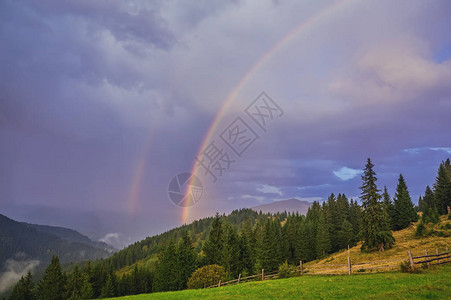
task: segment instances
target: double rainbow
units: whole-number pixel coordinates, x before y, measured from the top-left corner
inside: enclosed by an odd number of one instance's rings
[[[218,125],[230,106],[236,98],[239,93],[246,84],[259,69],[266,63],[280,50],[287,45],[296,37],[310,28],[321,20],[326,18],[332,16],[333,12],[345,3],[352,0],[339,0],[334,2],[300,24],[280,40],[258,60],[239,82],[224,101],[222,106],[210,126],[203,140],[196,156],[199,156],[203,150],[208,144],[216,130]],[[146,162],[147,160],[147,152],[150,151],[149,141],[146,145],[146,149],[142,158],[136,168],[133,183],[129,195],[128,203],[130,212],[134,212],[136,209],[138,199],[138,195],[142,180]],[[185,224],[188,220],[190,209],[195,209],[195,206],[191,207],[184,207],[181,216],[181,223]],[[197,176],[198,170],[199,172],[196,160],[192,165],[191,173]]]

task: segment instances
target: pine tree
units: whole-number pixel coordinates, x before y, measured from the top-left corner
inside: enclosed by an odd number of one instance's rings
[[[434,194],[438,212],[441,216],[448,213],[447,207],[451,205],[451,182],[448,176],[444,163],[442,163],[439,168],[438,173],[434,187]]]
[[[297,248],[296,250],[297,228],[297,221],[295,216],[290,214],[287,218],[285,224],[282,229],[285,237],[286,237],[286,242],[287,250],[286,248],[287,253],[285,254],[287,257],[289,262],[291,263],[295,263],[299,260],[296,259],[297,253],[296,255]]]
[[[104,298],[108,298],[116,296],[115,287],[111,274],[109,274],[106,282],[102,289],[101,297]]]
[[[65,290],[66,288],[67,294],[67,299],[79,299],[81,298],[82,288],[84,283],[84,279],[83,275],[78,266],[77,264],[67,280]]]
[[[196,270],[197,264],[197,255],[192,244],[192,240],[190,236],[187,231],[185,231],[178,245],[177,252],[177,260],[178,268],[177,266],[178,276],[178,288],[179,290],[187,288],[187,282],[192,273]]]
[[[221,264],[225,269],[228,278],[232,279],[237,277],[240,271],[239,268],[240,265],[239,258],[240,251],[238,241],[238,236],[234,228],[230,224],[226,224],[224,231],[223,239],[222,244],[223,245],[222,250],[222,257]]]
[[[329,230],[323,213],[321,213],[318,220],[318,224],[316,238],[316,253],[318,258],[324,257],[331,249],[331,241],[329,233]]]
[[[427,186],[425,190],[424,196],[422,199],[421,205],[422,217],[422,221],[427,224],[427,223],[431,222],[436,223],[439,221],[439,216],[436,203],[435,204],[435,199],[433,191],[431,190],[429,186]]]
[[[253,267],[255,263],[255,259],[253,258],[251,249],[246,234],[242,233],[239,237],[239,263],[240,261],[239,269],[241,272],[245,272],[247,274],[251,274],[253,271]]]
[[[340,233],[342,229],[343,222],[349,218],[350,212],[350,206],[348,200],[345,195],[340,193],[337,197],[334,207],[331,211],[332,217],[332,224],[329,225],[329,231],[331,239],[331,252],[335,252],[342,248],[343,248],[343,244],[340,238]],[[330,209],[330,205],[328,205],[329,211]]]
[[[272,271],[277,269],[278,267],[277,249],[274,241],[276,237],[275,227],[271,225],[272,221],[269,219],[267,219],[263,228],[263,237],[261,245],[261,249],[259,252],[259,262],[262,268],[268,271]]]
[[[83,277],[83,283],[81,289],[80,295],[80,299],[90,299],[94,297],[94,293],[92,285],[87,275],[85,274]]]
[[[31,272],[28,272],[26,276],[21,278],[14,288],[9,298],[11,300],[34,300],[36,299],[36,295],[34,293],[34,284],[32,280],[32,277]]]
[[[374,166],[369,158],[362,176],[361,197],[363,211],[362,212],[362,217],[361,234],[363,239],[362,250],[366,250],[379,249],[379,251],[390,248],[394,243],[394,238],[390,229],[389,217],[380,200],[379,190],[377,189],[376,180],[377,182],[376,174],[373,169]]]
[[[358,240],[359,235],[361,227],[361,217],[362,213],[360,205],[355,201],[351,198],[350,205],[350,211],[348,221],[352,224],[354,236],[356,237],[356,240]]]
[[[395,229],[400,230],[406,228],[413,222],[418,220],[417,214],[415,210],[403,176],[400,174],[396,191],[394,198],[394,212],[395,210],[394,217],[395,215],[394,221]]]
[[[93,265],[90,272],[90,281],[92,284],[93,294],[96,299],[100,296],[102,288],[107,279],[108,273],[106,269],[104,264],[93,264]]]
[[[65,294],[65,276],[62,271],[59,261],[58,256],[53,256],[50,264],[45,271],[44,276],[38,284],[37,291],[37,299],[48,300],[56,300],[63,299]]]
[[[451,162],[449,158],[448,157],[444,163],[443,161],[443,164],[447,173],[447,176],[450,181],[451,181]]]
[[[334,194],[332,193],[328,198],[327,202],[324,202],[322,210],[324,215],[326,225],[329,232],[330,242],[330,249],[328,250],[337,251],[339,248],[338,233],[342,224],[342,220],[338,210],[337,203],[336,199]],[[339,196],[341,199],[341,194]]]
[[[177,255],[176,250],[175,243],[173,239],[171,239],[167,246],[160,255],[159,259],[156,266],[157,274],[156,272],[155,284],[153,285],[153,289],[155,292],[168,291],[173,291],[178,289],[177,272]],[[138,275],[139,273],[137,269],[134,273],[134,279],[136,287],[135,286],[136,294],[140,289]]]
[[[205,243],[203,248],[204,256],[204,264],[208,265],[213,264],[220,264],[222,259],[221,255],[222,253],[222,248],[223,232],[222,223],[219,214],[217,213],[215,218],[212,223],[210,232],[208,238]]]
[[[349,245],[352,248],[355,244],[355,237],[353,231],[352,225],[349,221],[345,220],[344,220],[338,235],[339,236],[340,246],[341,249],[345,248]]]
[[[88,261],[82,270],[83,278],[83,282],[81,290],[81,299],[90,299],[95,297],[94,293],[93,284],[92,285],[93,279],[92,265],[91,261]]]
[[[386,186],[384,186],[384,191],[382,196],[383,198],[383,202],[388,215],[389,217],[390,227],[393,231],[395,228],[395,222],[396,218],[395,213],[395,208],[393,203],[389,194]]]
[[[286,260],[286,253],[288,252],[287,241],[283,231],[279,217],[276,217],[271,223],[271,231],[272,237],[273,237],[271,241],[272,247],[274,250],[274,256],[275,268],[277,269],[280,263],[281,263]]]

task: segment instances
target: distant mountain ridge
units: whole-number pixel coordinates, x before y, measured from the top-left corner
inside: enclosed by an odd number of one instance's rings
[[[51,259],[52,255],[58,255],[62,263],[75,262],[91,259],[108,258],[115,250],[103,243],[93,242],[86,237],[75,231],[67,228],[30,224],[18,222],[0,214],[0,269],[7,260],[19,256],[23,258],[37,260],[41,261],[41,265],[46,265]]]
[[[104,242],[91,240],[91,239],[75,230],[63,227],[55,226],[44,225],[32,224],[21,222],[23,224],[30,227],[37,229],[38,231],[54,235],[64,240],[71,242],[76,242],[81,243],[110,252],[118,250]]]
[[[302,215],[304,215],[307,213],[308,209],[312,204],[311,202],[305,201],[300,200],[292,198],[292,199],[283,200],[261,205],[256,206],[249,208],[257,212],[262,211],[262,213],[271,213],[273,214],[279,212],[281,213],[285,211],[288,212],[297,212]]]

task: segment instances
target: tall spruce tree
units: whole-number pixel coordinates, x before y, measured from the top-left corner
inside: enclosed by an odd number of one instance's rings
[[[413,204],[404,178],[401,173],[398,180],[398,183],[394,197],[394,226],[396,230],[400,230],[406,228],[413,222],[417,221],[418,217]]]
[[[210,232],[208,237],[205,243],[203,248],[204,256],[204,264],[208,265],[213,264],[220,264],[222,259],[222,254],[223,228],[221,218],[219,214],[217,213],[212,223]]]
[[[353,232],[352,224],[348,221],[345,219],[338,234],[340,243],[340,247],[341,249],[345,248],[349,245],[351,247],[355,246],[356,240],[355,241],[355,236]]]
[[[352,199],[351,198],[350,205],[350,209],[348,221],[352,224],[354,236],[355,236],[356,240],[358,240],[359,235],[361,227],[361,213],[362,211],[360,206],[357,202]]]
[[[260,264],[261,268],[266,269],[264,270],[270,271],[274,270],[278,267],[276,255],[276,250],[273,246],[273,242],[275,237],[275,234],[271,225],[272,221],[269,219],[267,219],[264,225],[262,234],[263,238],[260,246],[261,248],[259,252],[259,258],[258,260]]]
[[[448,213],[448,206],[451,206],[451,182],[448,176],[447,171],[445,167],[445,163],[441,163],[439,168],[438,173],[434,187],[434,194],[438,212],[441,215]]]
[[[318,220],[318,224],[316,238],[316,253],[318,258],[324,257],[327,253],[328,254],[331,249],[331,240],[330,238],[328,225],[326,223],[325,217],[323,213],[321,213]]]
[[[369,250],[378,249],[380,252],[393,246],[395,240],[391,232],[388,214],[380,200],[381,197],[377,188],[376,181],[377,181],[376,174],[373,169],[374,166],[368,157],[363,176],[362,174],[361,198],[363,211],[362,212],[362,218],[361,233],[363,241],[361,249],[364,250]]]
[[[115,283],[113,277],[113,275],[109,274],[108,275],[107,280],[102,288],[101,297],[104,298],[108,298],[116,296],[116,290]]]
[[[315,237],[314,237],[310,235],[310,231],[308,227],[307,221],[303,220],[298,226],[298,231],[296,242],[296,255],[297,253],[296,259],[299,261],[307,261],[312,260],[314,255],[313,256],[311,252],[310,241],[315,240]]]
[[[65,284],[66,278],[62,271],[59,260],[58,256],[53,256],[50,264],[45,271],[44,276],[38,284],[37,291],[37,299],[41,300],[59,300],[64,298],[65,292]]]
[[[252,255],[252,253],[248,239],[246,234],[243,233],[239,235],[239,263],[240,261],[239,269],[246,274],[251,274],[253,271],[253,267],[255,263],[255,259]]]
[[[449,158],[448,157],[444,163],[443,161],[443,164],[447,173],[448,178],[451,182],[451,162]]]
[[[421,206],[420,206],[422,213],[422,219],[423,223],[427,223],[426,224],[430,222],[434,223],[438,223],[439,221],[439,215],[435,201],[434,193],[433,192],[428,185],[425,190],[424,197],[422,197]]]
[[[238,240],[238,236],[235,229],[229,224],[226,224],[224,230],[222,245],[223,244],[221,258],[222,256],[221,264],[225,269],[227,278],[232,279],[237,277],[240,272],[240,263],[239,258],[240,252]]]
[[[274,259],[276,262],[276,269],[279,265],[279,264],[286,260],[286,253],[288,252],[287,247],[287,241],[283,231],[279,217],[276,217],[271,223],[271,231],[273,238],[271,242],[272,242],[272,247],[274,250]]]
[[[65,288],[67,293],[66,295],[67,299],[80,299],[82,294],[82,288],[85,280],[83,275],[78,265],[76,265],[70,275],[67,279]]]
[[[393,231],[395,228],[395,218],[396,220],[395,212],[395,208],[393,203],[389,194],[386,186],[384,186],[384,191],[382,196],[384,205],[388,215],[389,217],[390,227]]]
[[[34,292],[34,284],[32,278],[31,272],[28,272],[26,276],[22,276],[18,283],[15,286],[9,298],[11,300],[35,300],[36,296]]]
[[[182,238],[179,242],[177,250],[177,256],[178,288],[179,290],[187,288],[187,282],[192,273],[196,270],[197,264],[197,255],[194,249],[191,238],[187,231],[185,231],[182,236]]]
[[[94,297],[94,293],[92,285],[87,274],[83,274],[83,284],[81,288],[80,297],[80,299],[90,299]]]
[[[177,271],[177,256],[175,243],[172,238],[167,246],[160,255],[159,259],[156,266],[156,273],[155,284],[153,285],[153,289],[155,292],[166,291],[173,291],[178,290]],[[139,284],[138,273],[138,269],[136,268],[134,279],[135,279],[134,288],[137,293],[140,289]]]

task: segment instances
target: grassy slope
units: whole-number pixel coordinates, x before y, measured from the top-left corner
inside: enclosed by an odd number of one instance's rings
[[[425,271],[421,274],[407,274],[397,272],[348,276],[329,276],[325,275],[307,276],[285,279],[246,283],[218,288],[198,290],[190,290],[123,297],[125,299],[193,299],[202,298],[231,299],[239,297],[250,298],[313,298],[317,299],[352,298],[359,299],[364,297],[370,299],[374,298],[409,299],[427,298],[434,299],[451,299],[451,264],[447,264]],[[447,237],[432,236],[419,239],[414,236],[416,224],[406,229],[394,233],[396,241],[394,248],[382,252],[366,253],[360,252],[360,244],[350,249],[352,263],[360,263],[372,261],[396,261],[383,264],[369,264],[353,267],[353,272],[360,268],[365,268],[367,272],[387,271],[387,269],[371,269],[376,266],[389,265],[395,269],[399,269],[399,260],[406,260],[409,248],[415,256],[424,254],[425,248],[430,253],[434,253],[437,247],[441,253],[446,246],[451,247],[449,230],[440,229],[439,227],[451,222],[443,216],[440,224],[435,226],[434,230],[443,232]],[[338,273],[346,273],[346,267],[338,267],[333,265],[347,263],[347,251],[341,251],[330,255],[326,258],[305,264],[305,268],[311,273],[321,273],[321,269],[336,269]]]
[[[410,227],[403,230],[393,232],[396,242],[393,248],[382,252],[377,252],[365,253],[360,250],[360,244],[350,249],[351,260],[352,264],[365,263],[375,261],[388,261],[385,263],[377,263],[361,265],[353,267],[353,273],[359,269],[364,268],[366,272],[371,271],[375,272],[380,271],[386,271],[390,269],[376,269],[380,266],[391,266],[395,269],[399,269],[399,261],[408,259],[407,251],[411,249],[413,256],[424,255],[426,249],[429,254],[435,254],[436,247],[441,253],[445,251],[445,247],[451,248],[450,230],[444,230],[439,228],[451,222],[446,216],[442,216],[440,223],[434,227],[434,230],[443,232],[448,237],[441,237],[435,236],[419,238],[415,237],[416,224],[411,225]],[[347,264],[347,250],[342,250],[320,260],[316,260],[305,264],[305,268],[312,273],[321,273],[321,269],[336,269],[338,273],[347,273],[347,267],[332,266],[338,264]],[[377,267],[374,269],[370,268]]]
[[[145,299],[197,299],[201,298],[228,299],[242,298],[261,299],[297,299],[301,298],[308,299],[336,299],[340,298],[353,299],[426,299],[449,299],[451,292],[451,265],[443,265],[419,274],[409,274],[396,272],[349,276],[329,276],[325,275],[296,277],[287,279],[260,281],[218,288],[149,294],[124,297],[122,299],[140,300]]]

